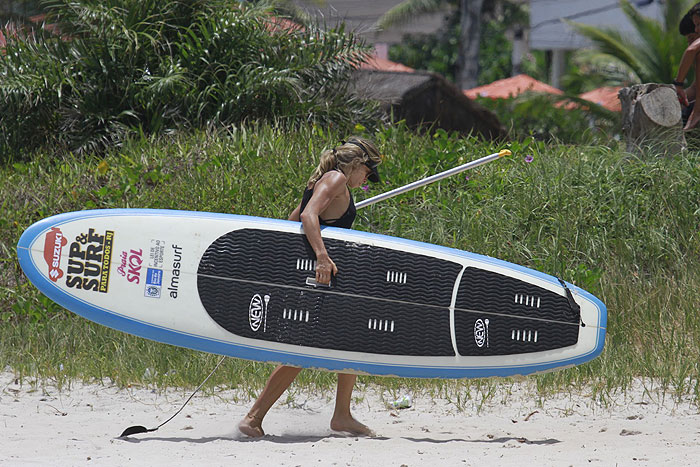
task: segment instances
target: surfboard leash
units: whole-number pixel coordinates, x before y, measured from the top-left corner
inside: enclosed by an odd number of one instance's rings
[[[222,356],[221,358],[215,367],[211,372],[194,391],[188,398],[176,413],[155,428],[149,429],[143,426],[131,426],[124,430],[119,437],[120,438],[126,437],[135,434],[150,432],[154,432],[177,416],[184,408],[194,396],[203,386],[217,370],[227,356]]]
[[[565,291],[566,295],[571,311],[579,316],[580,316],[581,307],[575,300],[572,293],[566,284],[565,281],[558,277],[556,277]],[[581,318],[580,323],[582,327],[585,327],[586,325]]]

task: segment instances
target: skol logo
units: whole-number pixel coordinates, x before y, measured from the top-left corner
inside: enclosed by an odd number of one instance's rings
[[[140,274],[143,261],[143,253],[142,249],[136,250],[132,248],[129,252],[123,251],[120,256],[120,266],[117,267],[117,271],[121,276],[125,276],[129,282],[139,284],[140,282]]]
[[[57,282],[64,274],[60,267],[62,248],[69,242],[63,235],[62,231],[57,227],[52,227],[50,231],[46,235],[44,249],[44,258],[49,268],[48,276],[52,281]]]

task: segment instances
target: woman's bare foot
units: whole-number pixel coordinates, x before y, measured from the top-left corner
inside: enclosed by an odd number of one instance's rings
[[[375,432],[365,425],[357,421],[351,416],[334,416],[330,423],[330,428],[335,431],[347,432],[355,435],[372,437],[376,436]]]
[[[238,423],[238,428],[240,432],[249,437],[256,438],[264,436],[264,432],[262,428],[262,419],[254,415],[248,414]]]

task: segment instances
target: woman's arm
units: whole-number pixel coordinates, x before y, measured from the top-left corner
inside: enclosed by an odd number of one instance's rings
[[[300,215],[299,213],[301,209],[301,203],[299,203],[299,205],[294,209],[290,215],[289,214],[288,220],[293,221],[300,221]]]
[[[696,105],[693,106],[693,110],[689,116],[685,126],[684,125],[684,130],[690,130],[696,128],[700,125],[700,109],[697,105],[697,98],[700,93],[700,80],[698,80],[697,77],[693,83],[692,89],[688,90],[693,92],[693,96],[695,100]],[[698,70],[700,70],[700,54],[696,55],[696,76]]]
[[[700,52],[700,39],[697,39],[690,44],[683,53],[674,85],[681,104],[688,106],[688,98],[685,90],[682,85],[675,85],[675,83],[683,83],[690,69],[694,64],[696,58]]]
[[[341,172],[333,171],[324,175],[315,185],[313,194],[300,217],[306,236],[316,256],[317,263],[316,270],[316,279],[318,283],[328,284],[333,274],[337,274],[337,267],[328,254],[321,236],[319,217],[328,207],[333,200],[345,192],[347,179]]]
[[[676,81],[680,82],[684,81],[691,67],[694,64],[696,56],[700,53],[700,39],[697,39],[690,44],[686,49],[683,54],[676,77]]]

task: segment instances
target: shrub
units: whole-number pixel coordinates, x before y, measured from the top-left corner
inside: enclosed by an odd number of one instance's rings
[[[103,149],[121,142],[127,134],[137,131],[147,134],[167,132],[174,129],[230,124],[245,121],[272,121],[291,126],[304,122],[343,126],[358,122],[370,124],[375,115],[371,107],[349,96],[346,87],[350,73],[366,56],[366,47],[341,26],[325,30],[313,25],[295,28],[285,27],[263,7],[216,0],[184,1],[130,0],[52,0],[44,4],[47,10],[46,23],[54,26],[29,34],[10,37],[0,67],[0,152],[17,157],[37,147],[52,145],[79,153]]]
[[[506,99],[477,98],[478,102],[494,112],[507,128],[511,138],[522,140],[532,137],[544,141],[556,141],[567,144],[582,144],[607,143],[619,130],[619,115],[597,105],[572,96],[554,96],[526,93],[517,97]]]

